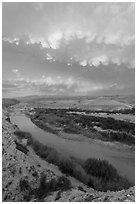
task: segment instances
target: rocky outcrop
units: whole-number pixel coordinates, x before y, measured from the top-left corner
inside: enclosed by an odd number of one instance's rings
[[[41,184],[41,179],[43,175],[46,177],[46,182],[55,181],[59,178],[59,174],[56,170],[48,168],[48,165],[42,166],[38,159],[34,159],[36,155],[33,154],[30,150],[24,153],[24,151],[20,151],[24,148],[17,148],[16,137],[13,132],[18,128],[12,124],[9,119],[8,112],[5,110],[3,110],[2,125],[2,158],[3,166],[2,164],[3,171],[2,180],[3,178],[2,185],[2,189],[3,201],[19,201],[17,202],[24,201],[38,201],[35,195],[34,197],[34,192],[39,192],[35,189],[39,189]],[[133,187],[129,189],[116,192],[99,192],[89,188],[84,189],[72,184],[72,188],[68,188],[67,190],[63,190],[56,189],[52,191],[47,193],[42,199],[42,201],[49,202],[53,201],[63,202],[61,201],[68,202],[106,202],[111,201],[115,202],[116,201],[123,202],[127,201],[128,202],[135,202],[135,188]]]

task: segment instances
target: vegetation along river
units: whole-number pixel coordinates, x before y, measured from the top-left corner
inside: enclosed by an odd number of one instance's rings
[[[21,113],[17,115],[11,115],[11,122],[15,124],[19,127],[20,130],[30,132],[34,138],[38,140],[40,142],[48,146],[52,146],[58,150],[75,157],[83,159],[94,158],[98,158],[106,160],[115,167],[120,175],[126,178],[133,183],[135,183],[135,151],[130,148],[121,145],[120,148],[116,148],[116,145],[110,145],[110,143],[106,144],[102,142],[95,141],[90,139],[90,141],[87,139],[81,141],[79,140],[69,140],[50,133],[43,130],[39,128],[34,124],[32,122],[29,117]]]

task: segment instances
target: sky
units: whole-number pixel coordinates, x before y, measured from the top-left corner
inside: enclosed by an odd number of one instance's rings
[[[76,96],[85,95],[127,94],[134,93],[135,87],[135,7],[134,3],[95,3],[91,2],[85,3],[82,2],[78,3],[71,2],[67,3],[63,2],[59,3],[55,2],[47,3],[20,3],[12,3],[4,2],[2,5],[2,89],[3,97],[14,97],[34,95],[51,95]]]

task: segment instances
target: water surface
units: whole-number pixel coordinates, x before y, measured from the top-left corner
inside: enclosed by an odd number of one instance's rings
[[[107,145],[101,142],[97,142],[97,141],[85,138],[84,140],[68,140],[60,137],[51,133],[49,133],[39,128],[34,124],[32,122],[28,117],[23,114],[19,113],[21,114],[11,116],[11,122],[16,124],[20,129],[20,130],[30,132],[35,139],[42,143],[53,147],[60,151],[64,151],[63,152],[75,157],[83,159],[92,158],[97,158],[104,159],[108,161],[115,167],[120,175],[127,178],[131,182],[135,183],[135,155],[134,151],[128,148],[125,148],[122,144],[120,148],[116,148],[115,146],[111,145]]]

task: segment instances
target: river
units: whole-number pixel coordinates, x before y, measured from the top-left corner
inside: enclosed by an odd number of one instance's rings
[[[85,138],[85,139],[81,141],[79,140],[70,140],[62,138],[54,134],[52,134],[43,130],[39,128],[34,124],[32,122],[29,117],[21,113],[20,113],[16,115],[11,115],[11,122],[15,124],[19,127],[20,130],[30,132],[35,139],[44,144],[55,148],[60,151],[64,152],[64,154],[66,154],[79,158],[83,159],[92,158],[98,158],[107,160],[111,164],[116,168],[119,174],[120,175],[128,179],[130,182],[135,183],[135,152],[131,149],[123,145],[120,146],[112,145],[109,143],[105,143]]]

